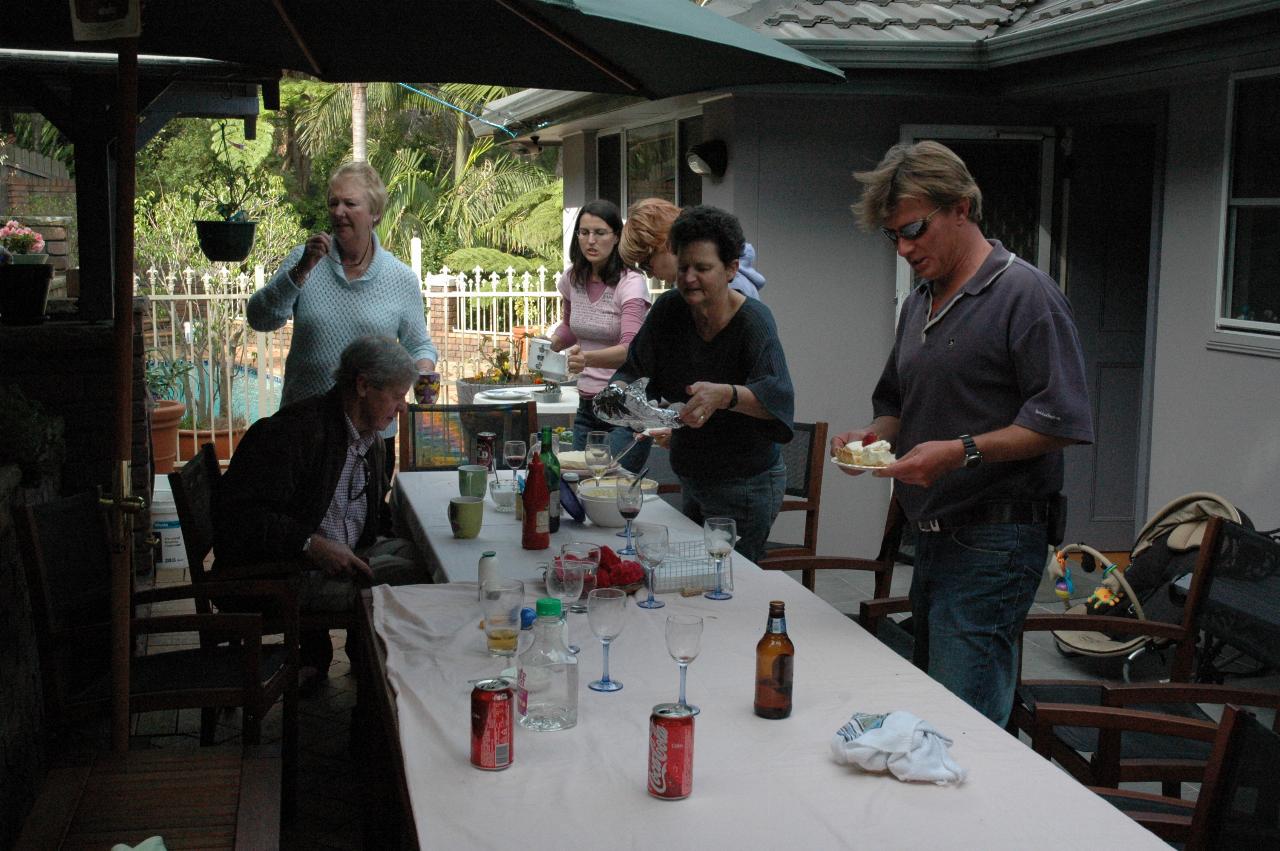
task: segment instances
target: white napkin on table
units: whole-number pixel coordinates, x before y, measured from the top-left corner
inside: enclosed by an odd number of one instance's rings
[[[838,730],[830,744],[835,761],[842,764],[853,764],[870,771],[890,771],[897,779],[905,781],[926,781],[944,785],[962,782],[968,773],[949,756],[948,748],[954,743],[926,722],[906,711],[897,711],[886,714],[854,713],[850,720]]]

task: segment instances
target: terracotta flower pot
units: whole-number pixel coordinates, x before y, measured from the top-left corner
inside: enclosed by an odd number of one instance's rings
[[[158,400],[151,414],[151,435],[154,470],[155,474],[167,474],[173,470],[178,450],[178,425],[186,409],[183,403],[172,400]]]
[[[195,456],[203,443],[214,443],[216,457],[220,460],[229,461],[237,444],[247,429],[243,427],[232,428],[229,433],[225,427],[212,432],[208,429],[178,429],[178,443],[181,456],[184,460]]]

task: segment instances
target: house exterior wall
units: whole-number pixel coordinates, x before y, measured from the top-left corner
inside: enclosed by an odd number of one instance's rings
[[[1165,198],[1160,259],[1153,391],[1149,513],[1182,493],[1201,489],[1219,493],[1242,508],[1260,529],[1280,526],[1280,504],[1274,483],[1280,470],[1280,350],[1272,349],[1273,356],[1212,350],[1206,347],[1213,340],[1249,340],[1249,335],[1226,335],[1214,330],[1216,283],[1221,272],[1222,209],[1226,161],[1228,73],[1225,68],[1174,89],[1169,99]]]

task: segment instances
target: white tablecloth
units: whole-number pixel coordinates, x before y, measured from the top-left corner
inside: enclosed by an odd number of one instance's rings
[[[406,772],[419,836],[423,848],[695,847],[744,849],[783,842],[797,848],[1165,848],[1164,844],[915,669],[794,580],[738,560],[734,600],[722,602],[668,595],[663,610],[628,609],[627,624],[611,650],[611,673],[625,688],[609,695],[585,687],[600,674],[602,652],[583,615],[569,615],[571,640],[583,647],[579,665],[579,724],[572,730],[550,733],[516,732],[513,767],[501,772],[483,772],[469,765],[469,680],[498,674],[503,665],[485,652],[474,583],[374,589],[374,623],[386,646],[389,677],[395,689]],[[884,712],[909,709],[955,740],[952,755],[970,774],[958,788],[908,783],[833,763],[828,740],[853,711]],[[671,613],[697,613],[707,618],[700,655],[689,669],[688,698],[704,710],[696,720],[693,795],[685,801],[660,801],[646,795],[648,715],[654,704],[676,699],[679,672],[664,648],[665,619]],[[770,599],[786,601],[789,632],[797,648],[793,715],[781,721],[758,719],[752,712],[755,643],[763,632]],[[453,540],[439,504],[420,523],[450,577],[474,579],[479,550],[496,547],[504,575],[529,579],[539,555],[520,550],[515,520],[495,520],[489,512],[480,543]],[[694,538],[697,529],[660,501],[644,507],[641,518],[670,523],[677,539]],[[432,502],[430,473],[401,476],[401,486],[422,506]],[[613,534],[585,526],[563,540]],[[528,584],[530,602],[545,589]]]

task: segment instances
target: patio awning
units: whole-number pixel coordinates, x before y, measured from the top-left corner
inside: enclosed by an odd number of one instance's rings
[[[342,0],[150,0],[143,6],[139,53],[199,57],[302,71],[332,82],[419,80],[484,83],[665,97],[677,93],[759,83],[841,82],[843,72],[685,0],[373,0],[357,4]],[[6,0],[6,20],[23,22],[0,35],[0,46],[47,50],[101,50],[105,45],[73,42],[69,3],[46,0]]]

